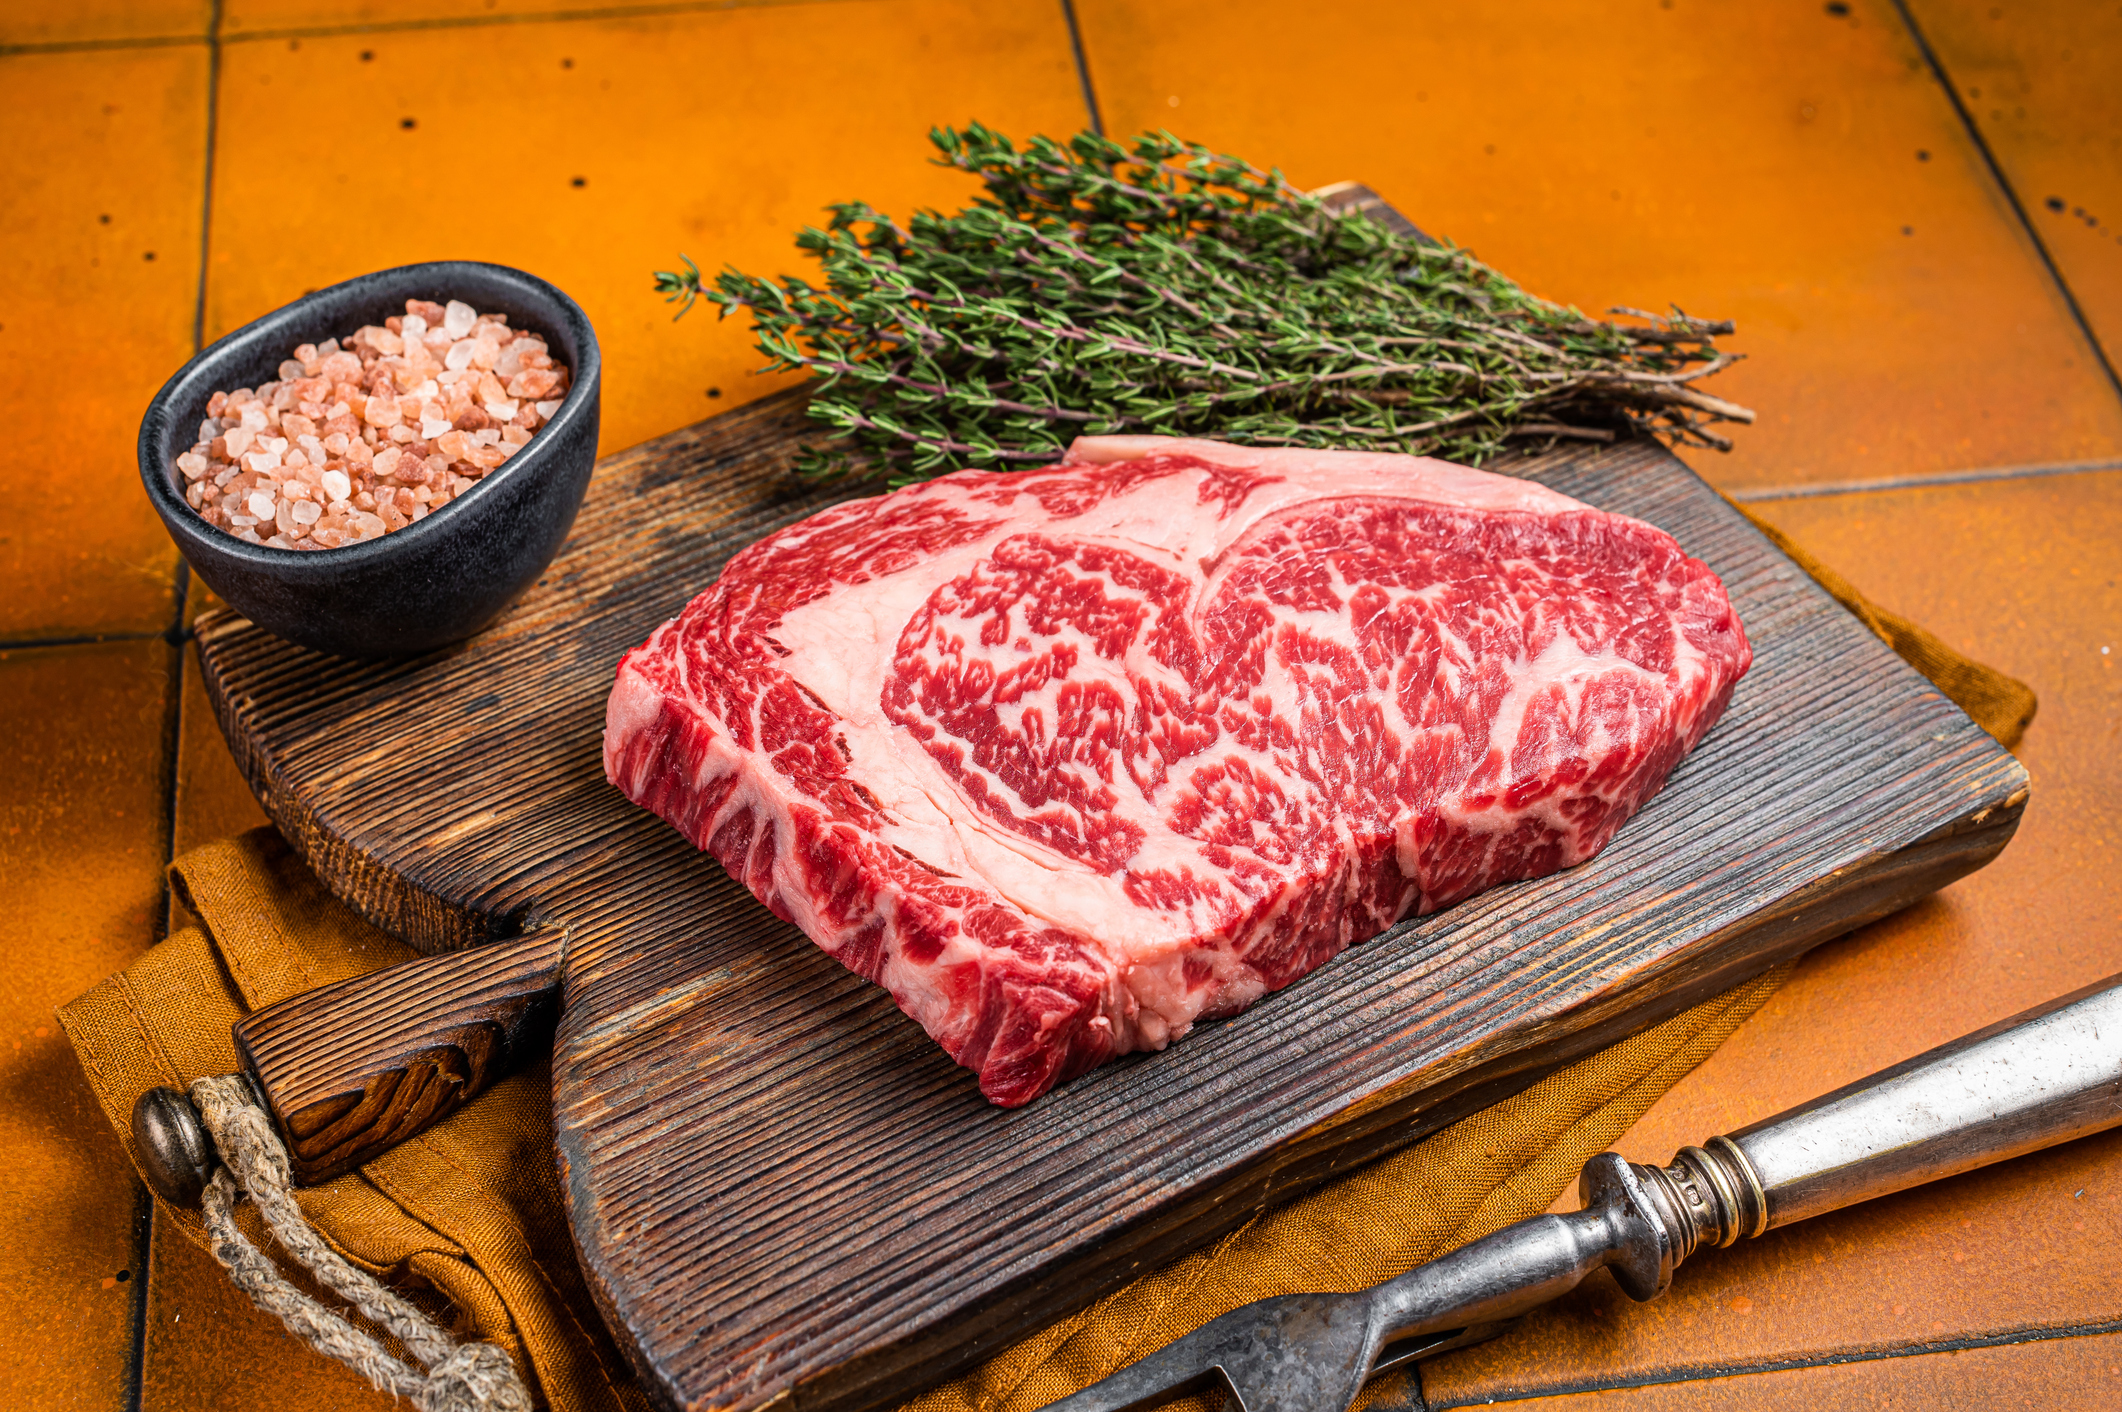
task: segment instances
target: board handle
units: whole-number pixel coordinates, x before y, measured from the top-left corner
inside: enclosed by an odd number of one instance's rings
[[[347,1172],[445,1118],[548,1044],[558,1009],[565,931],[548,927],[505,942],[413,961],[299,994],[248,1015],[231,1028],[247,1076],[287,1150],[295,1184],[311,1186]],[[181,1089],[166,1086],[144,1093],[134,1108],[132,1130],[144,1170],[159,1194],[177,1205],[194,1206],[218,1159],[190,1096]]]

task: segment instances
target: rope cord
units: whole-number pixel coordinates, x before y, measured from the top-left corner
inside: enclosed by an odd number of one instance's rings
[[[457,1343],[432,1319],[343,1258],[311,1227],[293,1198],[287,1153],[241,1076],[225,1075],[197,1079],[189,1089],[224,1164],[216,1168],[204,1192],[203,1207],[214,1254],[239,1289],[311,1348],[348,1366],[379,1390],[408,1398],[420,1412],[531,1412],[532,1400],[507,1353],[490,1342]],[[250,1195],[279,1244],[326,1288],[347,1301],[367,1319],[400,1340],[425,1372],[394,1356],[374,1337],[296,1288],[238,1228],[233,1207],[242,1194]]]

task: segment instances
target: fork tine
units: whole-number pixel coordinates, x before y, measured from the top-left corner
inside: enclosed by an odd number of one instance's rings
[[[1047,1405],[1039,1412],[1130,1412],[1209,1385],[1229,1386],[1227,1378],[1210,1358],[1217,1324],[1229,1318],[1228,1314],[1075,1393]]]

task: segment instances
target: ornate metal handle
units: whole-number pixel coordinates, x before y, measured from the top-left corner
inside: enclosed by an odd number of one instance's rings
[[[1044,1410],[1135,1412],[1216,1376],[1238,1394],[1236,1405],[1311,1409],[1345,1408],[1369,1373],[1494,1335],[1509,1320],[1573,1288],[1602,1266],[1634,1300],[1651,1300],[1668,1287],[1675,1267],[1703,1244],[1723,1246],[1778,1226],[2122,1124],[2122,975],[2041,1006],[1706,1145],[1686,1148],[1664,1169],[1631,1164],[1610,1151],[1591,1158],[1581,1173],[1582,1210],[1523,1220],[1364,1292],[1276,1296],[1230,1311],[1163,1349]]]
[[[1674,1265],[1701,1245],[1725,1246],[1777,1227],[2122,1124],[2122,975],[2057,999],[1726,1136],[1682,1150],[1667,1168],[1634,1168],[1674,1243]]]

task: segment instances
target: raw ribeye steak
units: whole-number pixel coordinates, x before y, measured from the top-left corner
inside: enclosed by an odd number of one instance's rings
[[[1661,531],[1520,481],[1423,458],[1128,437],[1084,439],[1050,472],[962,473],[827,510],[764,539],[732,559],[717,582],[619,664],[603,742],[608,779],[716,857],[769,907],[893,998],[1003,1105],[1019,1105],[1113,1055],[1165,1046],[1200,1019],[1230,1015],[1410,913],[1429,913],[1502,881],[1543,876],[1596,854],[1718,718],[1752,653],[1720,581]]]

